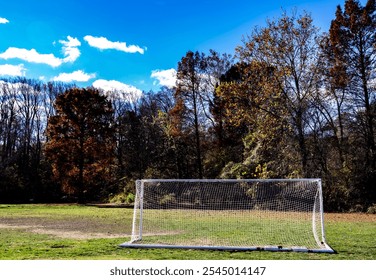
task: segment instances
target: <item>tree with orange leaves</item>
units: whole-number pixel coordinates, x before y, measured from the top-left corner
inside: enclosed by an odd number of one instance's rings
[[[110,101],[96,89],[92,88],[83,89],[73,88],[58,96],[55,102],[56,115],[52,116],[48,119],[47,133],[46,154],[47,158],[51,161],[54,177],[61,184],[63,192],[72,197],[77,197],[79,203],[83,203],[88,199],[96,199],[99,195],[100,188],[105,186],[105,183],[110,174],[110,167],[113,160],[114,148],[114,122],[113,110]]]

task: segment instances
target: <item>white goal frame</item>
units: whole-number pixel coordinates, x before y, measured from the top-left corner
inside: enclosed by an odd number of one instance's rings
[[[136,193],[133,213],[132,232],[131,240],[120,245],[120,247],[129,248],[166,248],[189,249],[229,250],[236,251],[275,251],[286,252],[290,251],[299,252],[330,253],[336,252],[327,244],[325,235],[324,224],[324,214],[323,207],[322,186],[321,179],[143,179],[136,181]],[[190,184],[214,184],[213,188],[215,188],[215,184],[264,184],[272,186],[276,184],[283,184],[296,185],[300,187],[301,184],[316,184],[318,188],[314,190],[312,208],[305,211],[305,216],[312,216],[311,228],[313,237],[318,245],[310,248],[296,244],[296,246],[279,244],[252,244],[236,246],[232,245],[221,245],[217,246],[212,244],[208,245],[202,244],[170,244],[162,242],[143,243],[144,236],[148,236],[144,229],[144,217],[147,206],[144,205],[145,193],[145,185],[150,184],[166,184],[181,184],[186,183]],[[302,210],[291,209],[286,215],[291,215],[294,220],[294,214]],[[165,209],[156,209],[162,213]],[[175,208],[169,211],[181,210]],[[285,213],[285,210],[276,210]],[[252,208],[246,211],[254,211]],[[207,208],[200,211],[207,211]],[[238,211],[235,208],[231,211]],[[269,229],[270,232],[275,229]],[[150,234],[156,236],[159,234]]]

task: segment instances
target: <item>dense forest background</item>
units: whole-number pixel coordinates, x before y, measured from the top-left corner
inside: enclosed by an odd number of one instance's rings
[[[146,178],[322,178],[323,182],[325,209],[329,211],[370,211],[376,207],[376,8],[375,1],[369,0],[364,7],[357,1],[347,0],[343,7],[338,6],[328,31],[323,33],[316,27],[309,13],[284,13],[277,19],[267,20],[265,26],[252,29],[235,50],[235,55],[222,54],[212,50],[207,53],[188,51],[177,64],[177,79],[175,88],[162,88],[156,92],[145,92],[141,98],[136,98],[129,92],[105,92],[92,88],[79,88],[74,85],[19,78],[3,78],[0,82],[0,202],[4,202],[123,201],[131,202],[133,196],[135,179]]]

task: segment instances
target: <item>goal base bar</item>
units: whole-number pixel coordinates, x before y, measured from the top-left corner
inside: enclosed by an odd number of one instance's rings
[[[302,247],[285,247],[277,246],[251,247],[247,247],[213,246],[190,246],[176,245],[154,244],[142,244],[126,243],[118,245],[123,248],[160,249],[186,249],[191,250],[189,249],[200,250],[209,250],[232,251],[260,251],[283,252],[294,252],[317,253],[337,253],[330,246],[325,244],[327,248],[319,249],[309,249]]]

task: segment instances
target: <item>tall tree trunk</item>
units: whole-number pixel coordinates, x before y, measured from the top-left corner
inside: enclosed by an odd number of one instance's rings
[[[201,154],[201,145],[200,138],[199,125],[197,107],[197,96],[195,92],[194,94],[193,102],[194,108],[194,120],[196,144],[197,162],[198,170],[199,174],[198,175],[201,180],[203,177],[203,172]]]

